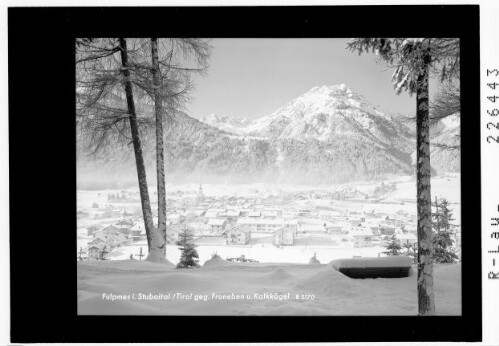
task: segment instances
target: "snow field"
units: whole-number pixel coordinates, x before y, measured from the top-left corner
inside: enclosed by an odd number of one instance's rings
[[[220,258],[206,262],[204,267],[196,269],[173,269],[171,265],[155,264],[141,261],[78,262],[78,313],[84,315],[277,315],[417,315],[416,274],[406,278],[390,279],[351,279],[333,269],[331,265],[266,264],[256,263],[228,263]],[[447,265],[436,265],[434,269],[436,309],[437,315],[461,315],[461,264]]]

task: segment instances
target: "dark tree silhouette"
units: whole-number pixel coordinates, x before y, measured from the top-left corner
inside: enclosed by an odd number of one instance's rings
[[[433,226],[435,233],[433,240],[434,242],[434,261],[437,263],[456,263],[459,259],[453,246],[454,241],[452,240],[452,236],[454,233],[455,226],[451,223],[454,219],[452,217],[452,213],[448,205],[448,201],[444,198],[439,201],[436,197],[433,205],[435,209],[433,216]]]
[[[404,90],[416,95],[416,164],[417,186],[418,238],[418,305],[419,315],[435,315],[433,281],[433,257],[434,247],[431,220],[431,185],[430,146],[429,81],[430,71],[436,72],[442,81],[450,81],[458,76],[460,67],[459,39],[449,38],[355,38],[348,45],[348,49],[361,53],[369,51],[376,52],[382,61],[394,68],[393,83],[398,94]]]
[[[179,235],[179,239],[176,243],[179,247],[181,254],[180,260],[176,267],[180,269],[183,268],[195,268],[199,267],[199,256],[196,249],[196,246],[193,241],[193,232],[189,228],[185,227]]]
[[[398,256],[402,254],[401,250],[402,248],[395,234],[394,233],[390,239],[390,243],[389,243],[386,248],[388,250],[382,253],[389,255],[387,256]]]

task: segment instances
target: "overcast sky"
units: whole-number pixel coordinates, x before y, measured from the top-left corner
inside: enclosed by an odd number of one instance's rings
[[[192,95],[194,100],[186,107],[189,115],[198,118],[212,113],[233,117],[247,117],[251,119],[269,115],[288,102],[315,86],[345,84],[355,92],[362,94],[370,101],[388,110],[405,114],[415,113],[415,97],[409,97],[407,93],[396,96],[391,81],[392,70],[378,62],[375,54],[364,54],[360,56],[345,49],[348,39],[214,39],[210,42],[213,47],[208,74],[195,78],[196,88]]]

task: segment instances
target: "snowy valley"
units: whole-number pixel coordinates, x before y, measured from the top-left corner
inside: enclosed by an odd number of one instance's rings
[[[78,314],[206,315],[417,315],[417,302],[414,264],[410,276],[402,278],[352,279],[333,269],[334,260],[349,258],[378,258],[387,256],[387,247],[395,241],[401,248],[401,254],[413,256],[417,240],[416,185],[414,170],[415,130],[409,119],[388,113],[342,84],[334,86],[315,87],[267,116],[252,121],[212,114],[197,120],[180,111],[172,116],[165,131],[167,218],[166,264],[153,264],[144,261],[148,251],[139,193],[134,182],[133,155],[90,162],[82,156],[78,163],[77,247],[78,251]],[[452,238],[456,254],[461,254],[459,150],[444,150],[441,145],[459,145],[459,116],[455,115],[433,125],[431,134],[432,142],[432,197],[448,201],[455,227]],[[434,269],[438,314],[460,315],[460,264],[440,264]],[[192,230],[201,268],[180,270],[173,267],[180,261],[179,238],[185,228]],[[146,139],[144,143],[149,179],[154,176],[154,144]],[[157,191],[150,189],[152,208],[157,223]]]
[[[356,280],[345,276],[332,268],[331,261],[347,258],[384,258],[387,246],[394,235],[401,244],[414,245],[416,238],[415,179],[409,176],[393,176],[384,182],[363,182],[328,185],[247,184],[243,185],[205,184],[167,185],[168,205],[168,240],[166,252],[169,265],[144,262],[147,246],[137,189],[117,190],[79,191],[77,247],[82,249],[87,260],[78,262],[79,314],[147,314],[296,315],[414,315],[417,311],[414,265],[410,277],[394,279],[385,278]],[[436,266],[436,297],[440,314],[460,315],[460,264],[443,264]],[[448,199],[457,225],[460,219],[460,174],[450,174],[432,179],[434,195]],[[180,250],[175,243],[183,226],[193,229],[201,268],[180,270],[173,268],[180,258]],[[212,298],[213,294],[250,296],[255,298]],[[291,243],[275,236],[290,229]],[[97,260],[103,245],[107,247],[105,261]],[[454,236],[455,246],[460,247],[460,231],[458,227]],[[245,233],[249,235],[240,242],[237,236]],[[115,301],[106,298],[110,294],[118,295]],[[361,294],[367,289],[373,294],[368,297]],[[186,294],[184,298],[172,298],[176,294]],[[98,251],[91,254],[91,246],[97,246]],[[315,257],[320,264],[308,264]],[[153,210],[157,204],[153,197]],[[147,294],[150,299],[139,294]]]

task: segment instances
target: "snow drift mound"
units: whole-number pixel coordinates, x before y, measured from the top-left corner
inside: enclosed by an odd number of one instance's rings
[[[297,291],[302,291],[304,292],[309,291],[331,296],[331,295],[350,296],[359,285],[357,280],[348,278],[333,268],[328,266],[326,269],[308,278],[306,278],[296,283],[294,287]]]
[[[290,279],[294,277],[293,275],[289,274],[286,270],[281,267],[278,268],[272,272],[266,275],[265,275],[263,279],[266,279],[270,281],[280,281]]]
[[[160,263],[155,263],[147,261],[127,260],[109,260],[105,261],[86,261],[78,262],[78,269],[106,270],[119,271],[161,271],[166,269],[170,269],[176,267],[170,261],[166,260]]]
[[[205,290],[211,290],[219,284],[219,278],[215,277],[207,277],[202,275],[194,269],[182,269],[162,275],[154,275],[149,278],[145,278],[139,283],[139,287],[146,292],[180,292],[193,291],[197,292]]]
[[[203,265],[203,267],[214,267],[231,265],[233,263],[223,259],[219,256],[218,255],[214,255],[211,259],[207,260]]]
[[[308,264],[311,265],[320,265],[321,263],[315,256],[313,257],[311,257]]]

